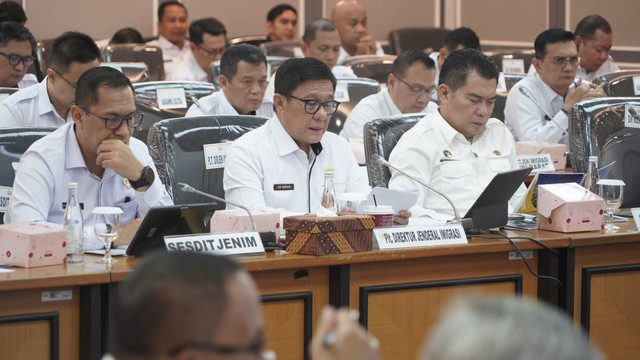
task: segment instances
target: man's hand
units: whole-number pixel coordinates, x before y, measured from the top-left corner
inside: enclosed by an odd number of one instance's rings
[[[579,79],[576,88],[570,87],[567,93],[564,109],[570,111],[571,107],[578,102],[589,99],[599,98],[602,97],[606,97],[603,89],[604,83],[597,86],[590,84],[583,83],[581,79]]]
[[[116,139],[105,139],[100,145],[97,152],[98,154],[96,161],[96,165],[100,166],[105,169],[109,168],[113,169],[115,173],[125,178],[135,181],[139,180],[142,175],[142,171],[144,167],[133,154],[129,146],[120,140]]]
[[[358,55],[362,55],[375,54],[376,52],[376,43],[372,36],[370,35],[365,35],[358,39],[357,46],[357,53]]]
[[[393,221],[394,225],[407,225],[411,216],[411,212],[408,210],[404,210],[400,211],[398,216],[394,216]]]
[[[128,245],[132,240],[142,221],[142,218],[137,218],[132,221],[126,225],[122,226],[120,233],[118,237],[113,244],[114,247],[122,245]]]
[[[380,358],[378,349],[380,344],[377,339],[369,335],[357,322],[357,313],[355,310],[341,309],[337,310],[330,306],[328,306],[323,309],[319,324],[314,334],[311,344],[311,358],[315,360],[376,360]]]

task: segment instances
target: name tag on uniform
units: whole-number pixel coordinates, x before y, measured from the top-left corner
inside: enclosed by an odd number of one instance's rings
[[[294,184],[274,184],[273,186],[273,190],[276,191],[287,191],[294,190]]]
[[[169,88],[167,89],[157,89],[156,91],[158,107],[160,109],[182,109],[187,108],[185,93],[183,88]]]
[[[226,157],[226,153],[228,149],[232,142],[223,143],[207,144],[203,145],[205,164],[205,169],[211,169],[224,168]]]
[[[525,73],[524,64],[524,60],[522,59],[503,59],[502,62],[502,69],[504,73],[512,74],[514,73],[521,74]]]

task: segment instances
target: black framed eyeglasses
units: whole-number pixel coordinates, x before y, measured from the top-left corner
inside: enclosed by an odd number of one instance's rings
[[[18,65],[21,61],[25,67],[29,67],[30,66],[34,63],[35,59],[32,55],[27,56],[23,57],[19,55],[15,54],[7,54],[3,52],[0,52],[0,55],[5,56],[8,60],[11,65],[14,66]]]
[[[77,86],[77,83],[75,83],[75,84],[68,81],[60,72],[55,69],[50,67],[51,70],[53,71],[61,78],[70,86],[75,90]]]
[[[179,354],[186,349],[195,349],[203,351],[218,353],[218,354],[225,355],[243,354],[252,355],[258,357],[262,356],[264,344],[264,340],[260,338],[250,344],[242,346],[221,345],[205,342],[195,342],[182,345],[174,348],[169,351],[169,355],[174,356]]]
[[[333,100],[325,102],[321,102],[317,100],[313,99],[303,99],[296,97],[292,95],[287,96],[303,102],[304,102],[305,106],[305,112],[312,115],[316,114],[319,111],[320,107],[323,107],[327,115],[331,115],[336,112],[340,102]]]
[[[429,96],[434,93],[435,87],[427,88],[424,87],[419,85],[414,85],[410,84],[403,79],[401,77],[394,73],[392,73],[396,78],[408,87],[411,93],[417,96],[424,94],[428,95]]]
[[[209,50],[204,48],[199,45],[196,45],[197,47],[203,51],[209,56],[213,58],[215,58],[222,54],[226,49],[226,47],[221,49],[217,49]]]
[[[122,123],[126,121],[127,126],[130,128],[134,128],[138,127],[141,123],[144,115],[139,109],[130,114],[124,116],[108,117],[103,117],[93,113],[83,107],[82,110],[91,115],[95,116],[99,118],[105,122],[105,128],[111,130],[115,130],[119,129],[122,125]]]

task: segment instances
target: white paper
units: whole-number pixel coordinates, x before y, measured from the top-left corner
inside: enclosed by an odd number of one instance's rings
[[[418,198],[419,192],[417,189],[403,190],[396,190],[380,187],[375,187],[369,194],[365,203],[365,206],[378,205],[389,205],[393,207],[394,215],[399,215],[400,210],[407,210],[416,204]],[[374,202],[373,194],[375,197],[376,201]]]
[[[187,108],[187,104],[185,95],[184,88],[168,88],[164,89],[158,89],[156,90],[158,109],[182,109]]]
[[[334,95],[334,100],[340,102],[349,102],[350,100],[348,88],[348,83],[344,82],[338,81]]]
[[[524,64],[524,60],[522,59],[503,59],[502,62],[502,69],[504,73],[511,74],[521,74],[525,73]]]
[[[640,76],[634,76],[633,78],[634,94],[636,95],[640,95]]]
[[[228,149],[232,142],[225,142],[227,143],[204,144],[203,147],[205,166],[206,169],[224,168],[226,159],[226,154]]]
[[[508,92],[505,79],[504,74],[503,72],[500,72],[498,80],[496,92],[500,93],[504,93]]]

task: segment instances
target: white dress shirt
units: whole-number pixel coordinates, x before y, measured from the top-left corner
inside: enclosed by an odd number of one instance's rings
[[[620,70],[619,68],[611,56],[595,71],[591,72],[587,72],[583,67],[579,66],[576,73],[576,77],[590,82],[593,82],[595,78],[606,73],[612,72]]]
[[[488,120],[485,131],[475,136],[472,143],[468,142],[464,136],[458,132],[437,112],[426,116],[402,136],[390,155],[389,162],[399,168],[448,196],[456,206],[461,216],[467,212],[496,174],[517,168],[515,144],[509,131],[501,121],[493,118]],[[453,219],[454,213],[446,199],[416,183],[403,174],[391,169],[392,176],[389,183],[389,189],[418,189],[420,193],[416,205],[410,209],[414,217],[429,217],[440,220]],[[525,186],[521,186],[510,201],[511,209],[515,207],[526,191]]]
[[[431,97],[432,101],[436,102],[436,104],[439,100],[438,93],[437,88],[438,90],[439,78],[440,69],[439,66],[439,55],[440,57],[439,51],[434,51],[428,56],[434,61],[435,65],[435,82],[434,82],[436,89],[433,93]]]
[[[18,84],[18,88],[22,89],[39,83],[38,82],[36,75],[31,73],[26,73],[24,77],[22,79]]]
[[[568,119],[566,114],[561,111],[565,103],[564,98],[557,94],[554,90],[541,80],[537,72],[532,72],[513,86],[507,97],[504,113],[505,117],[505,123],[512,133],[516,141],[540,140],[559,143],[566,143],[566,136],[561,135],[568,127]],[[545,120],[545,114],[534,102],[519,91],[519,87],[524,87],[528,92],[545,111],[552,116],[554,121]]]
[[[0,127],[38,126],[45,127],[60,127],[66,123],[73,122],[70,110],[69,110],[66,120],[60,117],[50,100],[47,90],[47,77],[38,84],[18,91],[6,99],[0,106]]]
[[[173,66],[178,63],[181,58],[186,55],[190,52],[190,44],[188,40],[184,40],[182,47],[179,47],[171,42],[163,36],[159,35],[158,39],[148,42],[147,45],[155,46],[159,46],[162,50],[165,74],[171,72]]]
[[[339,63],[346,58],[351,56],[341,45],[340,50],[340,51],[337,62]],[[376,41],[376,48],[375,55],[383,55],[385,54],[380,43],[381,42]],[[356,56],[360,54],[358,54],[353,55]]]
[[[224,90],[220,90],[210,95],[198,99],[198,104],[194,103],[188,110],[184,117],[200,116],[203,115],[240,115],[237,111],[229,102],[224,93]],[[256,111],[256,115],[269,118],[274,115],[273,106],[273,101],[265,97],[260,107]]]
[[[13,193],[4,219],[5,223],[27,221],[46,221],[62,225],[65,211],[63,205],[68,199],[68,182],[78,182],[78,198],[84,208],[82,212],[85,230],[85,250],[102,249],[104,245],[93,236],[94,215],[90,212],[97,206],[117,206],[123,208],[122,224],[126,224],[138,217],[144,217],[151,206],[171,205],[172,201],[157,175],[153,184],[144,192],[139,192],[125,186],[123,177],[117,174],[110,168],[106,169],[101,179],[87,169],[83,156],[76,138],[73,123],[68,123],[34,143],[21,158],[13,186]],[[129,145],[134,155],[143,165],[152,167],[157,174],[154,164],[144,143],[131,136]]]
[[[333,167],[335,176],[334,181],[336,194],[347,192],[356,192],[367,194],[371,191],[367,179],[359,169],[356,161],[350,154],[348,142],[336,135],[326,131],[319,144],[312,145],[308,155],[297,145],[281,124],[278,118],[275,114],[265,125],[247,133],[235,141],[227,153],[224,175],[224,187],[226,199],[253,208],[272,208],[287,212],[302,213],[315,213],[321,204],[324,184],[324,172],[326,168]]]
[[[191,51],[190,51],[182,58],[172,67],[170,71],[166,73],[166,81],[196,81],[207,82],[207,72],[201,68],[199,64],[196,61]]]

